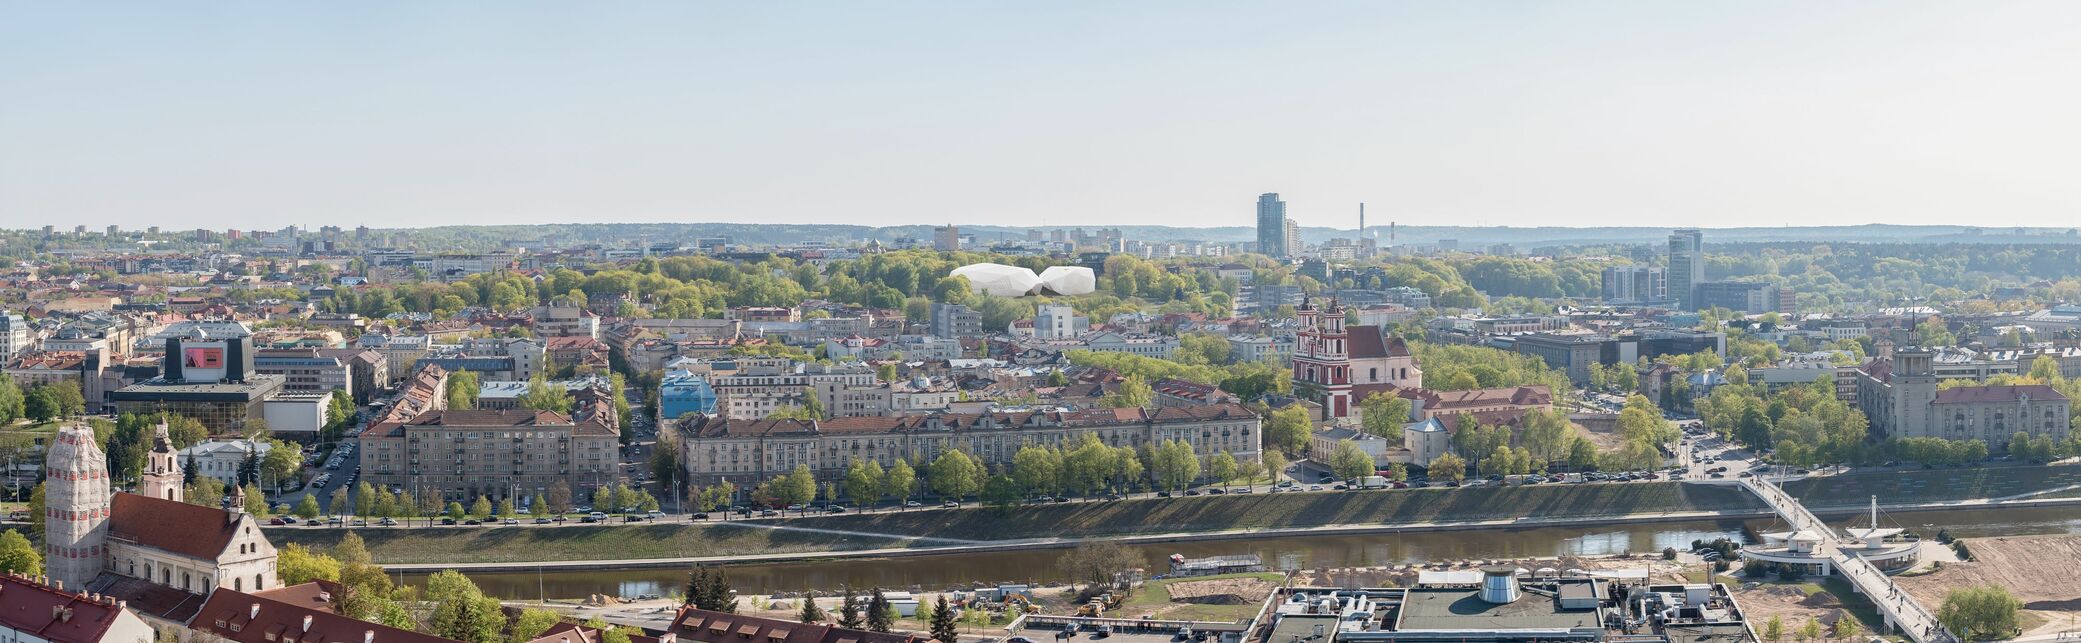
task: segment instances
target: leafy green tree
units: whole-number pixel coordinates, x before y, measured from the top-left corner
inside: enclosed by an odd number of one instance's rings
[[[983,503],[1000,512],[1007,511],[1017,504],[1021,494],[1021,486],[1009,476],[1000,474],[990,477],[985,483],[981,492],[980,499]]]
[[[1369,456],[1352,440],[1340,440],[1333,451],[1328,464],[1335,475],[1346,480],[1353,480],[1374,474],[1375,461]]]
[[[25,416],[25,398],[23,393],[14,383],[11,377],[0,373],[0,426],[12,425],[16,420]]]
[[[447,405],[449,409],[458,410],[475,409],[481,390],[478,375],[472,371],[457,371],[449,374],[446,384]]]
[[[332,556],[313,551],[299,543],[290,543],[283,546],[278,552],[277,568],[279,576],[285,584],[292,585],[318,580],[339,581],[343,570],[343,564]]]
[[[1269,479],[1276,483],[1283,474],[1289,462],[1284,454],[1274,450],[1268,450],[1260,453],[1260,458]]]
[[[569,413],[573,404],[573,398],[568,388],[562,385],[550,383],[545,373],[537,372],[522,395],[519,401],[522,407],[527,409],[551,411],[561,413]]]
[[[949,450],[941,454],[931,462],[928,468],[928,481],[935,493],[944,497],[959,498],[970,496],[980,491],[979,479],[983,471],[980,463],[966,453],[959,450]]]
[[[0,572],[16,573],[31,577],[43,574],[43,562],[41,552],[18,530],[10,529],[0,534]]]
[[[1360,404],[1363,431],[1387,439],[1390,443],[1399,444],[1402,439],[1403,425],[1409,421],[1412,405],[1411,401],[1396,395],[1384,393],[1374,393],[1363,400]]]
[[[1434,479],[1443,479],[1455,482],[1461,481],[1465,478],[1466,470],[1466,462],[1457,455],[1449,453],[1439,456],[1430,463],[1428,469],[1429,476]]]
[[[1265,420],[1261,431],[1266,449],[1280,449],[1290,452],[1298,452],[1305,448],[1312,426],[1306,410],[1296,404],[1272,411]]]
[[[1990,640],[2012,636],[2017,628],[2019,611],[2023,604],[2005,588],[1991,584],[1953,588],[1946,595],[1936,615],[1946,629],[1967,640]]]
[[[1062,477],[1063,461],[1060,452],[1051,447],[1027,443],[1014,454],[1012,468],[1012,477],[1026,493],[1049,495],[1055,492]]]
[[[321,510],[315,494],[304,494],[295,507],[294,512],[299,518],[310,519],[320,516]]]
[[[855,503],[862,505],[871,505],[880,500],[884,491],[884,478],[886,474],[878,462],[864,458],[855,458],[848,464],[845,487],[847,497]]]
[[[451,569],[434,574],[426,580],[425,597],[434,606],[428,624],[432,634],[469,643],[502,643],[501,633],[506,629],[506,617],[497,599],[485,595],[466,577]]]
[[[561,615],[552,610],[537,608],[524,608],[513,620],[510,629],[508,643],[527,643],[561,622]]]
[[[908,501],[914,490],[916,481],[916,473],[908,462],[899,459],[896,463],[890,466],[885,472],[882,479],[884,487],[883,494],[900,502]]]
[[[1208,475],[1212,480],[1220,482],[1225,489],[1238,478],[1238,463],[1234,457],[1226,451],[1222,451],[1208,458]]]
[[[1100,405],[1107,408],[1146,408],[1154,405],[1154,393],[1149,384],[1138,375],[1130,375],[1116,389],[1101,398]]]

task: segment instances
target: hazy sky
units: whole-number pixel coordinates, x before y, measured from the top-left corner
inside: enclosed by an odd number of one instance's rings
[[[1471,225],[1807,225],[1870,222],[2074,226],[2081,208],[2081,2],[1205,2],[393,2],[0,2],[0,228],[69,224],[270,229],[291,223],[387,226],[568,221],[1251,225],[1258,192],[1281,191],[1303,225],[1354,226],[1356,202],[1367,201],[1371,222]]]

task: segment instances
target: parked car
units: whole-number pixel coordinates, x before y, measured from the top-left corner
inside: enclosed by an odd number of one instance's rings
[[[552,523],[552,519],[545,517],[539,517],[534,519],[534,524],[548,524]]]
[[[645,516],[652,520],[664,519],[667,515],[661,511],[655,510],[646,512]]]

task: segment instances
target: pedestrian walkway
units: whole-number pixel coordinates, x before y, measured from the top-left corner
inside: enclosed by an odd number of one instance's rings
[[[1807,509],[1803,504],[1775,484],[1759,476],[1743,479],[1741,485],[1769,505],[1790,527],[1793,532],[1807,532],[1824,538],[1820,546],[1828,556],[1832,567],[1875,605],[1888,624],[1916,643],[1958,643],[1957,639],[1942,627],[1933,613],[1924,607],[1885,574],[1859,556],[1845,551],[1845,546],[1853,544]]]

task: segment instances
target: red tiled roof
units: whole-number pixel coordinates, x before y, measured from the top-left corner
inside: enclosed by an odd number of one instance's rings
[[[2038,401],[2067,401],[2067,397],[2051,386],[2040,384],[2026,385],[1984,386],[1965,386],[1937,391],[1932,404],[1943,404],[1989,403],[1994,402],[2017,402],[2026,397]]]
[[[113,574],[103,574],[89,585],[90,589],[126,602],[127,606],[134,611],[170,621],[185,623],[195,615],[205,600],[205,596],[154,583],[148,580]]]
[[[292,585],[253,593],[253,595],[295,605],[300,605],[314,609],[330,612],[334,611],[334,599],[342,595],[344,586],[337,582],[320,579],[296,585]]]
[[[40,584],[33,579],[8,574],[0,577],[0,624],[10,629],[55,643],[91,643],[100,641],[124,610],[113,598],[95,602],[84,593],[60,591]]]
[[[676,615],[669,630],[682,643],[918,643],[926,639],[908,634],[876,632],[850,629],[826,624],[810,624],[753,616],[709,611],[686,607]]]
[[[325,611],[219,587],[209,599],[189,627],[241,643],[361,643],[454,643],[452,640],[366,621],[361,621]]]
[[[1409,348],[1401,338],[1384,336],[1379,326],[1372,325],[1347,326],[1350,347],[1349,358],[1356,359],[1397,357],[1406,357],[1411,355]]]
[[[1417,399],[1424,399],[1426,411],[1442,411],[1453,408],[1499,404],[1524,405],[1549,405],[1553,401],[1550,389],[1542,384],[1525,386],[1453,391],[1438,391],[1430,389],[1409,389]]]
[[[108,529],[110,537],[193,558],[215,560],[228,548],[243,521],[232,521],[227,510],[129,493],[116,493],[113,498]]]

